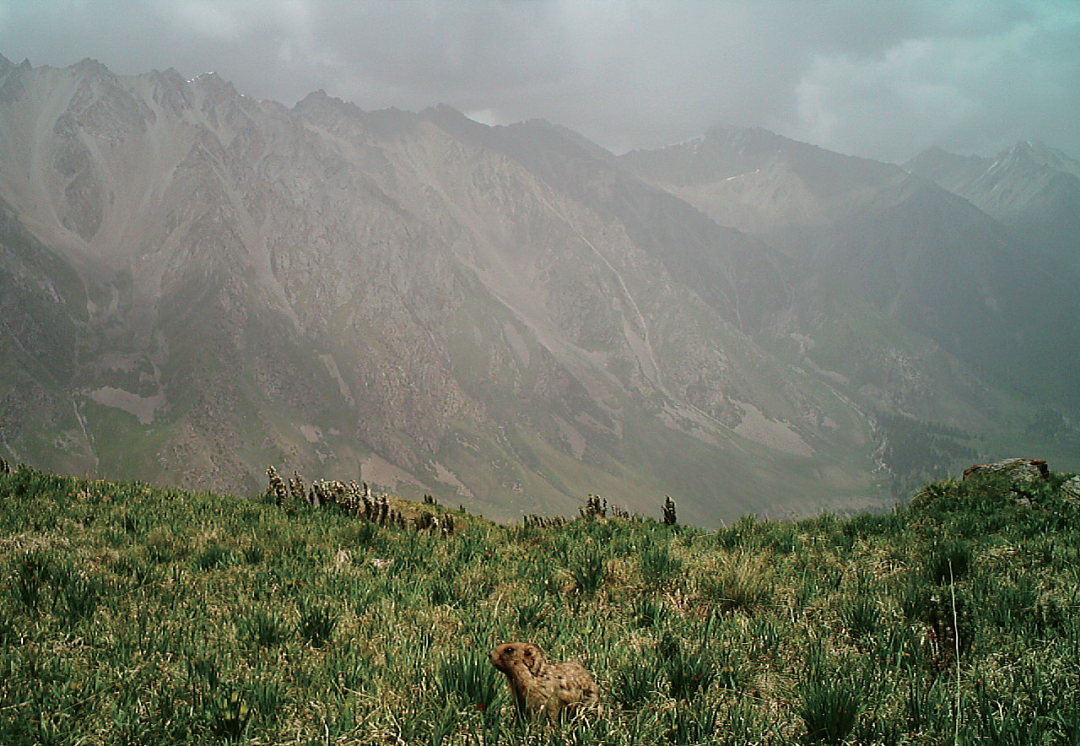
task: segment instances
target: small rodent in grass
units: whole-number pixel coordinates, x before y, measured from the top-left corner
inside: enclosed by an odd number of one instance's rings
[[[493,666],[506,675],[519,713],[527,713],[534,718],[538,718],[542,712],[549,725],[555,723],[564,710],[573,710],[581,706],[600,706],[600,691],[591,674],[577,662],[549,663],[540,647],[534,643],[524,642],[507,642],[499,645],[490,652],[490,659]]]

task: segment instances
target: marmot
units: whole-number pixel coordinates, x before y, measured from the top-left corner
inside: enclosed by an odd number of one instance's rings
[[[538,718],[542,712],[550,725],[555,723],[564,708],[576,709],[579,705],[598,706],[600,702],[600,691],[590,673],[577,662],[548,663],[541,648],[534,643],[522,642],[510,642],[499,645],[490,652],[491,664],[506,675],[519,713],[527,713],[534,718]]]

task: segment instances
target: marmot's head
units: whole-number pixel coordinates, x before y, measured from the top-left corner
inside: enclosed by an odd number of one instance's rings
[[[499,645],[490,652],[490,658],[492,665],[502,672],[509,674],[515,666],[524,665],[532,675],[537,676],[541,674],[544,663],[544,655],[542,649],[536,644],[525,642],[510,642]]]

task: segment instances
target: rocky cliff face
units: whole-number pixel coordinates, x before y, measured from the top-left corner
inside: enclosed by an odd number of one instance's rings
[[[863,209],[905,189],[900,170],[855,160],[852,175],[764,164],[779,176],[735,197],[731,180],[755,181],[751,160],[719,164],[680,152],[683,163],[653,156],[677,176],[693,164],[705,175],[663,179],[545,121],[490,129],[448,109],[369,112],[316,92],[291,109],[245,97],[212,73],[187,81],[171,70],[122,79],[91,60],[61,71],[0,60],[0,347],[0,442],[7,458],[54,468],[249,493],[262,489],[266,465],[319,477],[368,480],[405,494],[431,493],[500,518],[531,512],[573,512],[591,491],[636,510],[655,512],[667,493],[679,502],[681,519],[705,523],[751,511],[807,511],[865,505],[876,498],[877,408],[922,416],[946,399],[965,427],[983,426],[988,394],[933,332],[892,311],[903,299],[873,300],[867,320],[836,293],[815,296],[814,285],[837,285],[798,249],[797,233],[846,220],[872,233],[875,220],[896,219],[885,263],[907,256],[906,224],[921,219],[923,206],[892,198],[876,213]],[[845,267],[854,250],[817,235],[807,250]]]

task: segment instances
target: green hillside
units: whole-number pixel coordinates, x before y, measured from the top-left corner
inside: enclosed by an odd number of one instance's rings
[[[441,507],[393,501],[386,526],[334,506],[315,508],[297,500],[254,499],[61,477],[0,464],[0,744],[22,744],[495,744],[1080,743],[1080,507],[1059,473],[1018,495],[1000,478],[930,483],[903,509],[844,520],[828,515],[794,522],[758,521],[749,516],[714,533],[606,511],[594,498],[592,515],[540,525],[503,525]],[[493,644],[514,639],[535,641],[556,661],[575,657],[593,672],[604,693],[604,714],[585,713],[553,730],[517,721],[504,682],[486,658]],[[440,525],[417,529],[434,513]]]

